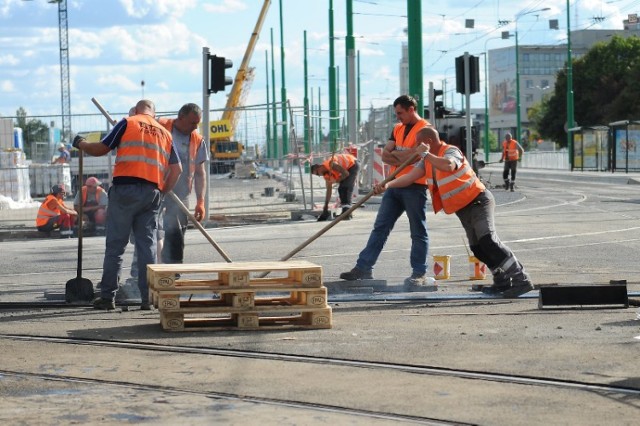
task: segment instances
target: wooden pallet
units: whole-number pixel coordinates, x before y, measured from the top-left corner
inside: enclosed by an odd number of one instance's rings
[[[285,262],[255,262],[188,264],[161,264],[148,266],[148,282],[150,289],[150,301],[160,312],[162,329],[171,331],[237,329],[254,330],[280,328],[331,328],[331,309],[327,304],[327,288],[322,285],[322,267],[305,261]],[[261,277],[265,272],[269,273],[267,277]]]
[[[275,261],[273,262],[205,263],[197,264],[160,264],[148,265],[148,284],[150,289],[172,289],[177,287],[198,286],[225,286],[229,287],[284,286],[320,287],[322,283],[322,267],[306,261]],[[188,276],[194,278],[185,281],[176,276]],[[258,275],[269,272],[267,277],[262,278]]]
[[[179,286],[172,289],[150,290],[150,301],[158,309],[162,311],[195,312],[239,312],[258,309],[271,311],[294,306],[317,308],[327,308],[327,287],[311,288],[287,287],[274,286],[246,287],[241,288],[221,286]]]
[[[197,317],[186,318],[187,314],[182,312],[160,311],[161,324],[163,329],[167,331],[206,331],[229,330],[262,330],[290,328],[317,329],[327,329],[332,327],[332,312],[330,307],[319,309],[315,309],[300,307],[294,307],[285,312],[279,312],[280,316],[272,316],[263,312],[253,312],[233,313],[222,316],[210,316],[206,317],[201,314]],[[289,315],[281,315],[285,313]]]

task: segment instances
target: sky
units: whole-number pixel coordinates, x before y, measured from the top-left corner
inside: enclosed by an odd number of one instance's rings
[[[186,102],[202,103],[203,48],[208,47],[211,53],[231,59],[235,65],[226,74],[233,77],[242,59],[264,0],[67,0],[71,105],[71,114],[97,113],[90,99],[95,96],[109,111],[125,112],[142,97],[153,100],[158,111],[175,111]],[[571,0],[569,14],[564,0],[422,0],[422,53],[425,93],[431,80],[438,89],[445,80],[449,91],[455,87],[455,58],[467,52],[473,55],[512,45],[515,40],[499,38],[502,31],[514,31],[517,16],[519,44],[566,44],[567,14],[571,22],[571,29],[622,29],[622,22],[629,14],[640,12],[640,0]],[[61,105],[58,6],[45,0],[0,0],[0,116],[14,116],[20,106],[30,115],[61,114]],[[280,7],[282,12],[286,92],[292,105],[302,105],[304,97],[304,52],[303,33],[307,32],[308,84],[314,96],[320,89],[323,110],[328,107],[329,31],[329,0],[272,0],[251,61],[255,76],[244,101],[246,105],[264,104],[267,99],[267,80],[271,91],[271,32],[273,36],[277,97],[282,89]],[[407,0],[353,0],[355,45],[360,57],[359,79],[362,108],[387,106],[399,95],[399,63],[407,25]],[[346,0],[334,0],[335,64],[339,69],[339,88],[341,109],[346,108],[346,81],[345,70]],[[227,100],[222,92],[210,96],[210,109],[222,108]],[[485,105],[482,93],[471,97],[472,107]],[[559,31],[549,30],[549,19],[559,20]],[[473,29],[464,27],[468,19],[474,19]]]

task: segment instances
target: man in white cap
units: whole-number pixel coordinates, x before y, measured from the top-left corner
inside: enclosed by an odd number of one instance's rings
[[[82,203],[83,209],[83,222],[87,224],[87,228],[98,230],[99,228],[104,229],[104,225],[106,220],[106,211],[108,203],[108,196],[105,190],[100,186],[102,182],[93,176],[86,179],[85,184],[80,191],[77,192],[74,201],[74,207],[77,212]]]
[[[66,144],[60,143],[58,147],[59,155],[57,158],[52,161],[52,164],[63,164],[70,163],[71,159],[71,156],[65,145]]]

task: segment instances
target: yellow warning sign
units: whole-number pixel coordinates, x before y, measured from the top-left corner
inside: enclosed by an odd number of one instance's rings
[[[210,127],[209,125],[210,134],[210,138],[212,139],[231,138],[232,132],[230,120],[224,120],[210,121]]]

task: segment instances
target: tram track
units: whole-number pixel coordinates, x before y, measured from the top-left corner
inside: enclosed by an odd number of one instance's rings
[[[499,373],[487,371],[459,369],[444,367],[358,360],[290,354],[244,350],[235,350],[216,348],[207,348],[188,346],[139,343],[111,340],[82,339],[65,337],[0,334],[0,339],[8,339],[20,341],[52,343],[81,346],[90,346],[178,354],[185,354],[286,362],[358,368],[376,370],[387,370],[420,375],[434,375],[452,377],[464,379],[558,388],[620,395],[625,396],[640,396],[640,389],[633,387],[596,383],[584,381]]]

